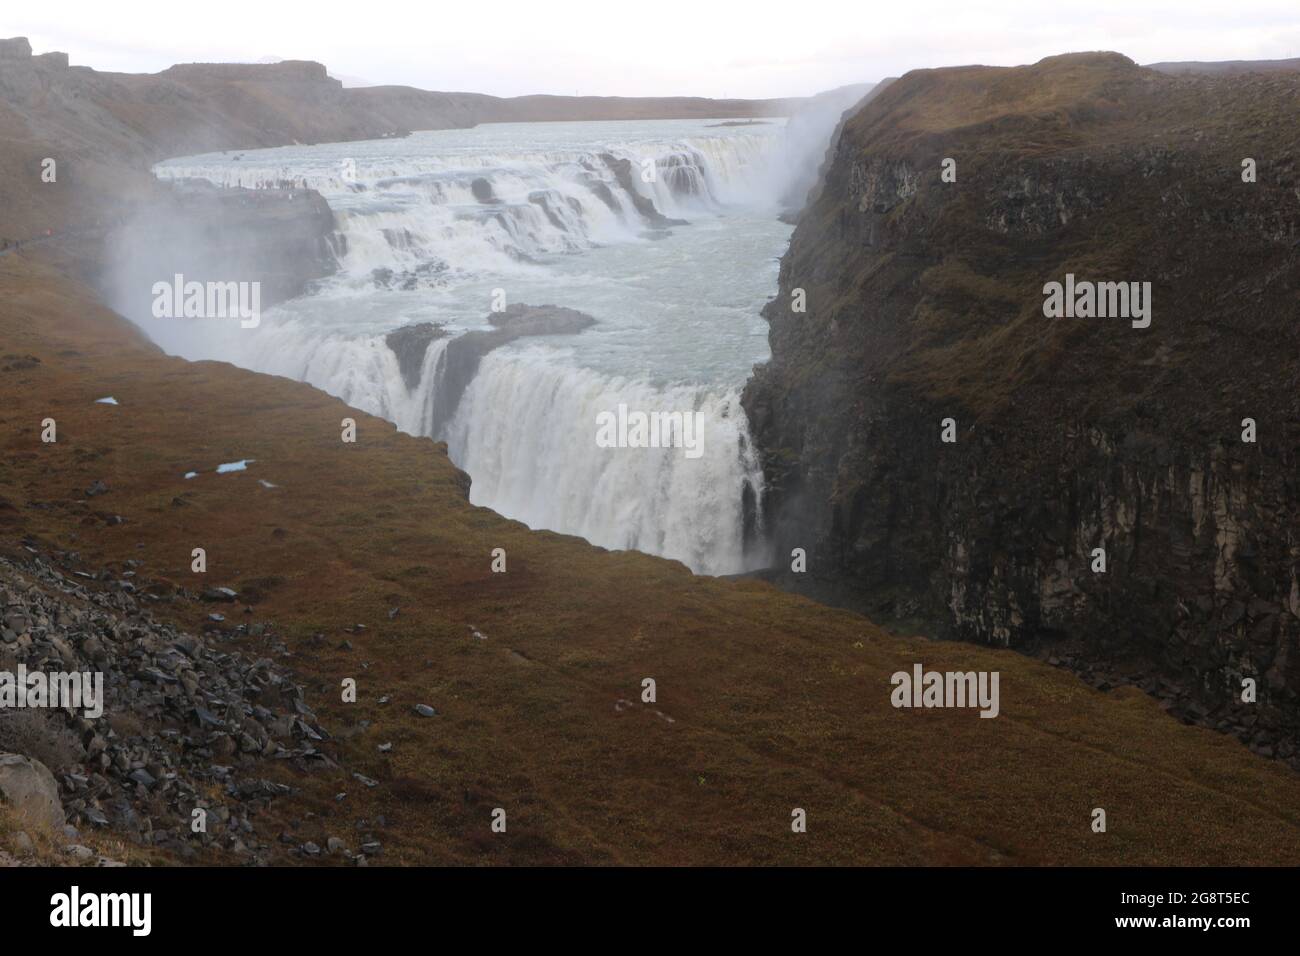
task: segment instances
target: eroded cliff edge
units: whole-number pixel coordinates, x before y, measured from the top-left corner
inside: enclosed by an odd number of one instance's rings
[[[774,358],[757,372],[743,399],[765,461],[777,565],[789,569],[791,548],[808,550],[809,573],[782,575],[791,586],[887,617],[928,621],[938,635],[1016,647],[1151,689],[1181,716],[1237,733],[1261,753],[1297,760],[1300,725],[1300,473],[1300,333],[1300,183],[1296,168],[1300,72],[1225,77],[1163,76],[1114,53],[1052,57],[1031,67],[928,70],[907,74],[849,120],[828,161],[823,186],[800,221],[782,266],[779,294],[766,309]],[[1144,330],[1121,318],[1044,318],[1042,286],[1069,273],[1081,279],[1152,282],[1153,322]],[[1241,702],[1243,678],[1258,682],[1258,704]],[[957,442],[939,441],[945,418],[956,420]],[[1092,571],[1094,548],[1106,549],[1107,573]],[[956,160],[956,182],[941,179],[943,159]],[[796,288],[807,294],[807,313],[791,311]],[[1257,442],[1241,440],[1246,418],[1256,421]],[[1243,159],[1255,160],[1256,182],[1243,182]]]

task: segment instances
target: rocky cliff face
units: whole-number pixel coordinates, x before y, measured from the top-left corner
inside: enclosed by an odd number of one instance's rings
[[[225,190],[201,183],[157,184],[147,200],[138,203],[121,226],[108,232],[101,253],[86,258],[86,276],[118,312],[136,318],[150,314],[154,282],[170,282],[177,273],[194,282],[259,282],[261,306],[265,308],[301,294],[309,284],[334,272],[335,262],[330,243],[336,224],[330,207],[316,191],[303,189]]]
[[[1219,78],[1158,75],[1112,53],[1058,57],[1018,69],[966,68],[911,73],[848,121],[782,266],[780,293],[767,308],[773,355],[747,388],[744,400],[765,459],[778,563],[787,568],[792,547],[808,549],[808,574],[785,574],[788,584],[886,616],[928,621],[939,635],[1022,648],[1090,672],[1099,681],[1140,683],[1182,716],[1236,732],[1259,751],[1296,760],[1300,715],[1300,340],[1295,320],[1300,296],[1299,74],[1286,72]],[[1043,286],[1070,273],[1082,281],[1151,282],[1152,324],[1139,329],[1127,318],[1046,318]],[[1241,701],[1245,677],[1257,682],[1258,702]],[[807,312],[793,311],[797,290],[804,290]],[[1243,181],[1244,160],[1253,160],[1254,182]]]

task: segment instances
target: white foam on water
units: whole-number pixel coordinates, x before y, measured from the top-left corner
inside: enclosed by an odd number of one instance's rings
[[[408,432],[448,440],[451,457],[472,476],[471,500],[536,527],[578,534],[605,548],[633,548],[681,560],[699,573],[733,573],[766,564],[761,547],[746,539],[743,500],[761,501],[762,475],[738,394],[753,365],[767,359],[766,328],[758,309],[776,289],[778,262],[791,230],[776,219],[777,176],[769,162],[781,126],[722,129],[702,120],[629,123],[507,124],[412,135],[406,139],[252,151],[168,160],[154,169],[160,178],[199,178],[224,186],[264,188],[288,185],[318,189],[335,212],[337,273],[300,298],[266,311],[255,331],[222,321],[137,320],[163,349],[193,359],[221,359],[255,370],[305,381]],[[598,324],[577,335],[524,339],[487,354],[454,410],[434,408],[451,336],[484,325],[498,289],[513,303],[556,304],[588,312]],[[646,412],[701,412],[704,417],[703,455],[691,460],[679,449],[598,448],[595,416],[621,403]],[[409,388],[384,337],[394,329],[419,322],[437,322],[450,333],[428,345],[416,386]],[[690,225],[666,225],[647,210],[645,200],[661,215]]]

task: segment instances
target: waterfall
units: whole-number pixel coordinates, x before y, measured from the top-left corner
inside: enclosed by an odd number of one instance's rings
[[[472,478],[471,500],[536,527],[580,535],[602,547],[636,549],[680,560],[699,573],[735,573],[764,563],[757,544],[762,477],[738,394],[743,378],[726,381],[691,380],[661,368],[642,374],[619,374],[585,365],[576,349],[535,338],[488,353],[454,408],[434,410],[448,343],[457,333],[483,325],[487,299],[464,303],[468,291],[527,281],[564,306],[570,287],[555,263],[602,248],[655,242],[699,219],[724,216],[737,203],[765,201],[769,133],[706,133],[680,138],[521,146],[517,143],[445,148],[436,134],[416,134],[407,140],[276,149],[170,160],[154,168],[161,179],[203,179],[222,187],[317,189],[336,215],[334,247],[340,270],[310,295],[268,312],[256,332],[204,327],[201,331],[140,322],[162,347],[191,358],[215,358],[309,383],[408,432],[447,440],[451,456]],[[701,456],[689,459],[680,448],[601,448],[595,441],[597,416],[621,403],[646,412],[699,412],[703,423]],[[449,333],[429,342],[416,380],[405,379],[385,333],[431,316]],[[621,330],[618,315],[596,314],[597,324],[578,344]]]
[[[488,355],[459,406],[448,437],[452,457],[475,478],[470,498],[534,526],[577,534],[610,549],[636,549],[673,558],[708,574],[734,573],[747,569],[744,503],[748,484],[751,500],[761,496],[762,475],[736,391],[716,391],[687,386],[660,388],[567,367],[540,350],[526,355]],[[622,403],[633,409],[699,411],[704,425],[700,458],[689,459],[681,448],[599,448],[596,443],[597,417]]]

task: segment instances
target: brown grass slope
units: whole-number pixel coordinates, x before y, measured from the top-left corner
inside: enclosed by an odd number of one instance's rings
[[[865,620],[756,583],[698,578],[676,563],[634,553],[608,553],[572,537],[536,532],[465,502],[460,476],[438,444],[408,436],[303,384],[209,363],[189,364],[160,354],[80,288],[22,254],[0,259],[0,355],[36,358],[0,365],[0,513],[5,541],[76,550],[90,567],[141,560],[140,577],[191,588],[226,585],[261,597],[249,619],[278,622],[327,726],[356,732],[339,745],[344,764],[381,782],[371,790],[342,774],[289,778],[297,788],[259,826],[317,840],[361,826],[379,833],[389,863],[1294,864],[1300,861],[1300,778],[1224,737],[1178,724],[1139,692],[1098,693],[1064,673],[1010,652],[889,636]],[[970,711],[898,711],[889,706],[890,675],[919,661],[934,670],[1000,670],[1002,715],[989,721]],[[178,600],[159,609],[198,629],[206,609]],[[360,703],[342,705],[337,688],[345,676],[359,680]],[[356,446],[339,442],[339,421],[347,414],[360,422]],[[255,458],[247,473],[214,476],[216,463]],[[208,551],[209,572],[189,573],[190,549]],[[490,551],[506,548],[509,572],[490,573]],[[657,680],[658,704],[639,703],[644,677]],[[508,833],[489,832],[494,807],[508,810]],[[1094,807],[1107,809],[1109,833],[1089,831]],[[41,444],[40,421],[56,418],[59,441]],[[808,833],[789,830],[794,807],[808,810]],[[416,702],[434,705],[441,715],[425,720],[410,711]],[[88,501],[81,491],[98,478],[109,493]],[[111,393],[120,406],[93,404]]]

